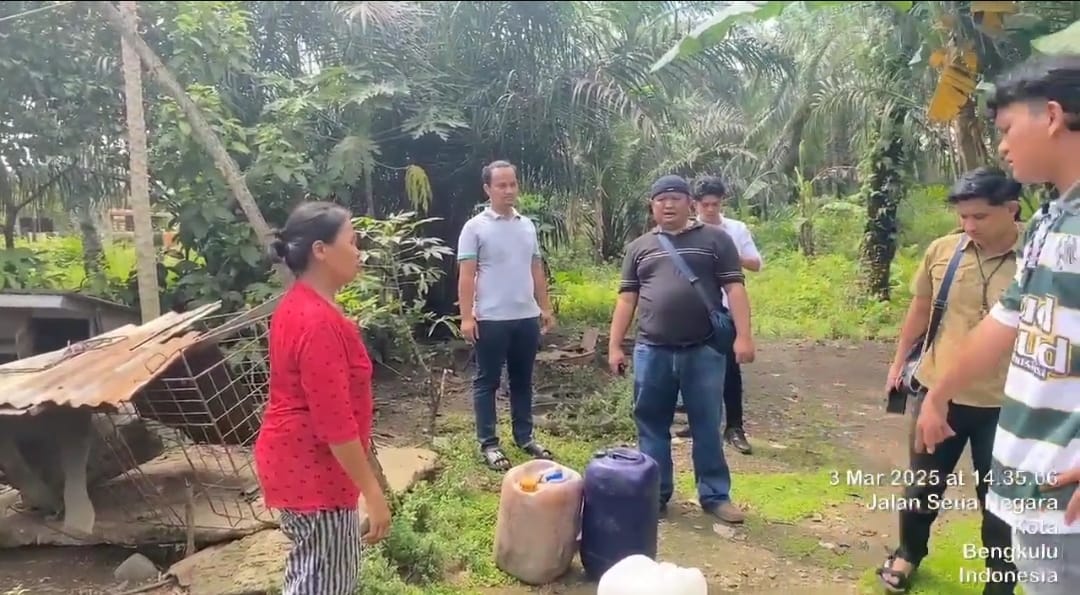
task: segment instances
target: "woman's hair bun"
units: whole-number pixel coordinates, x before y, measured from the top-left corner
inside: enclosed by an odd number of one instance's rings
[[[282,239],[280,231],[275,230],[273,233],[274,237],[269,246],[269,256],[272,262],[276,264],[285,262],[289,251],[288,244]]]

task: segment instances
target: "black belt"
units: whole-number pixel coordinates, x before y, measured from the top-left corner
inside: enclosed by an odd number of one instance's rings
[[[698,342],[679,344],[661,344],[647,343],[640,341],[637,342],[650,347],[674,351],[683,351],[697,348],[708,345],[709,337]]]

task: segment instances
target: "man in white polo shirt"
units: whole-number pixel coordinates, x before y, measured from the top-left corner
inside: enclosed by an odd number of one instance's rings
[[[462,335],[475,345],[476,369],[473,385],[476,432],[484,462],[493,470],[504,471],[510,468],[510,461],[500,448],[496,425],[496,395],[505,362],[509,384],[513,439],[519,448],[535,458],[552,458],[551,452],[533,440],[532,399],[532,380],[534,363],[542,335],[553,327],[554,323],[536,228],[530,219],[514,209],[519,192],[515,166],[505,161],[494,161],[482,170],[484,190],[489,200],[487,208],[466,222],[461,231],[458,246],[459,278],[458,287]]]
[[[738,250],[742,268],[751,271],[760,271],[763,265],[763,260],[754,242],[749,228],[743,222],[721,215],[727,194],[726,186],[719,177],[703,176],[694,183],[694,196],[698,220],[704,223],[719,226],[730,236]],[[746,437],[743,425],[743,384],[740,366],[734,358],[733,354],[729,352],[723,397],[726,426],[724,432],[724,440],[737,450],[744,454],[752,454],[752,449]],[[726,293],[723,298],[723,307],[728,308]],[[688,430],[681,430],[678,435],[689,435]]]

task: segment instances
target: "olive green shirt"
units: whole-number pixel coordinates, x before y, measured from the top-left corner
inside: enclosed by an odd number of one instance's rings
[[[951,286],[947,304],[934,342],[923,356],[915,375],[920,383],[929,387],[957,356],[966,336],[987,314],[1012,282],[1017,270],[1017,256],[1022,249],[1023,235],[1022,225],[1015,248],[1001,254],[982,254],[971,238],[967,240]],[[933,299],[939,294],[946,270],[962,233],[955,233],[937,239],[929,245],[911,283],[911,291],[914,296]],[[1003,388],[1009,364],[1009,355],[1005,354],[995,366],[994,373],[982,378],[951,400],[957,404],[980,407],[1000,407],[1003,399]]]

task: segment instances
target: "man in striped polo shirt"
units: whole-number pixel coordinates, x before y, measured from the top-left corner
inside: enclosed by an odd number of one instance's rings
[[[457,255],[459,266],[458,291],[462,336],[475,347],[476,371],[473,381],[473,395],[476,433],[483,462],[494,471],[507,471],[512,463],[501,448],[497,430],[496,395],[505,365],[509,383],[512,436],[518,447],[533,458],[552,459],[552,452],[533,439],[533,370],[541,339],[555,324],[535,224],[515,209],[519,191],[516,166],[500,159],[485,166],[482,171],[483,188],[489,201],[484,211],[467,221],[460,232]]]
[[[957,357],[925,397],[916,432],[916,449],[932,451],[953,433],[943,416],[949,399],[981,375],[992,372],[995,361],[1011,350],[1011,362],[1004,389],[1005,395],[994,443],[986,508],[1013,528],[1011,556],[1018,569],[1018,580],[1027,595],[1063,595],[1080,591],[1080,492],[1076,489],[1080,476],[1080,55],[1034,59],[1000,79],[987,105],[1002,136],[998,148],[1017,180],[1027,183],[1052,183],[1061,194],[1031,222],[1013,283],[987,317],[968,335],[962,357]]]
[[[650,191],[650,209],[657,226],[628,244],[623,263],[619,291],[609,331],[609,365],[613,373],[623,375],[628,361],[621,345],[637,313],[637,334],[632,355],[634,385],[633,414],[641,451],[653,458],[660,467],[660,512],[665,513],[674,488],[670,429],[680,391],[686,406],[693,444],[692,459],[698,495],[703,511],[726,523],[744,523],[745,513],[731,501],[731,473],[724,455],[720,431],[727,350],[733,350],[738,363],[750,363],[755,358],[749,304],[737,248],[729,235],[720,228],[691,220],[692,196],[689,184],[681,176],[667,175],[655,181]],[[720,305],[722,292],[728,294],[730,323],[736,328],[733,345],[725,335],[716,335],[711,314]]]

